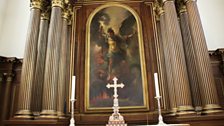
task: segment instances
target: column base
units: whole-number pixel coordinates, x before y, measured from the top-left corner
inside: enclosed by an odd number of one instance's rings
[[[30,110],[19,110],[14,117],[16,119],[33,119],[34,117],[33,118],[32,114]]]
[[[66,119],[65,114],[62,112],[57,112],[57,115],[59,119]]]
[[[203,107],[201,106],[196,106],[195,109],[195,111],[197,115],[201,115],[202,113]]]
[[[223,111],[221,106],[217,104],[209,104],[205,105],[205,107],[203,109],[202,114],[211,114],[218,113],[222,113]]]
[[[176,116],[177,112],[177,108],[172,108],[167,115],[168,116]]]
[[[46,120],[44,119],[49,120],[57,120],[58,119],[57,112],[54,110],[42,110],[42,112],[41,112],[39,117],[35,118],[37,119]]]
[[[194,115],[197,113],[193,110],[195,109],[191,106],[178,106],[177,113],[178,116],[187,115]]]

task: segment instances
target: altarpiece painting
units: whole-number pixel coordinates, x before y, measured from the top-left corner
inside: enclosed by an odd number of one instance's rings
[[[106,88],[107,83],[112,83],[112,78],[117,77],[119,82],[125,84],[124,88],[118,90],[119,94],[119,105],[123,108],[145,108],[148,102],[147,93],[147,84],[145,66],[144,50],[143,45],[141,25],[140,19],[134,11],[127,7],[122,6],[117,4],[115,5],[109,5],[103,6],[97,9],[91,14],[87,23],[87,30],[86,35],[87,39],[86,50],[86,79],[86,101],[87,109],[105,109],[113,106],[113,91]]]

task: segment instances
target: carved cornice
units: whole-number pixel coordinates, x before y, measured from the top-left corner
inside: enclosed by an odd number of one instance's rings
[[[150,3],[151,2],[152,4],[153,0],[147,0],[149,1],[143,0],[71,0],[71,4],[74,5],[91,5],[96,4],[94,5],[99,4],[104,4],[109,2],[118,3],[118,2],[122,4],[129,3],[137,3],[141,2],[148,3],[149,2]]]
[[[217,55],[221,55],[219,56],[224,55],[224,48],[220,48],[216,50],[210,50],[209,53],[210,56]]]
[[[217,49],[215,52],[216,54],[221,56],[222,58],[223,63],[224,61],[224,48],[219,48],[221,49]]]
[[[15,57],[4,57],[0,56],[0,63],[22,63],[22,59],[19,59]]]

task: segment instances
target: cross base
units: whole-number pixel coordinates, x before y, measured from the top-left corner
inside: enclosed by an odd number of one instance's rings
[[[120,113],[115,114],[114,112],[110,117],[108,122],[109,123],[105,125],[108,126],[127,126],[127,123],[126,125],[123,117],[123,116],[120,115]]]

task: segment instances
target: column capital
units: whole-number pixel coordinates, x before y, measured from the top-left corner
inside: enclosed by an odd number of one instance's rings
[[[63,11],[62,18],[68,20],[69,20],[70,16],[71,16],[72,10],[71,4],[67,4],[66,6],[68,6],[64,8],[64,13]]]
[[[45,2],[43,6],[43,7],[41,15],[41,20],[50,20],[51,6],[49,2]]]
[[[171,1],[175,2],[177,0],[162,0],[163,5],[165,2]]]
[[[50,20],[50,14],[51,6],[45,6],[45,8],[43,12],[42,10],[41,16],[41,20]]]
[[[68,20],[70,16],[70,12],[69,14],[68,10],[67,10],[63,12],[62,17],[63,19]]]
[[[185,4],[183,0],[179,0],[178,2],[177,0],[176,7],[177,5],[177,10],[179,14],[187,12],[187,9]]]
[[[64,8],[64,0],[52,0],[52,7],[57,7]]]
[[[6,78],[7,83],[8,81],[12,81],[14,76],[14,74],[12,73],[3,73],[3,74]]]
[[[183,13],[187,12],[186,6],[184,5],[180,7],[179,12],[180,14]]]
[[[50,20],[50,13],[48,12],[42,12],[41,15],[41,20]]]
[[[182,0],[186,3],[193,1],[191,2],[197,2],[197,0]]]
[[[30,3],[31,10],[32,9],[41,9],[42,11],[44,2],[43,0],[31,0]]]
[[[0,73],[0,82],[3,81],[3,73]]]
[[[155,11],[157,16],[159,16],[165,13],[164,9],[163,9],[158,1],[157,0],[154,4],[153,10]]]
[[[158,7],[157,9],[157,13],[159,16],[165,13],[164,9],[162,7]]]

